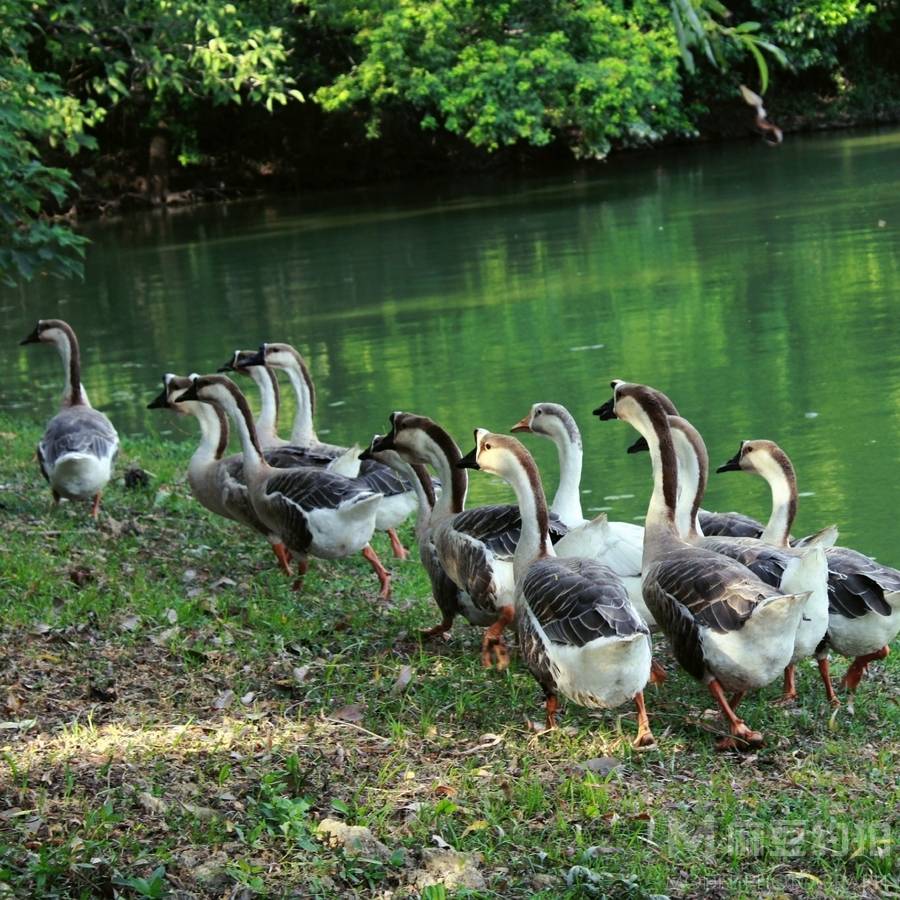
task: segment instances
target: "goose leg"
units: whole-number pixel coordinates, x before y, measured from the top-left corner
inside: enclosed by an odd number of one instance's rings
[[[294,591],[300,591],[303,589],[305,576],[308,572],[309,564],[308,558],[304,557],[296,557],[297,571],[297,577],[294,581],[292,587]],[[286,560],[289,559],[289,552],[285,549],[285,554]]]
[[[635,695],[634,700],[637,708],[638,718],[638,731],[633,746],[638,747],[648,747],[655,744],[655,740],[650,727],[649,718],[645,706],[643,692],[641,691]]]
[[[511,605],[501,608],[497,621],[485,630],[482,645],[482,662],[485,668],[490,668],[495,660],[498,671],[505,669],[509,663],[509,655],[507,646],[503,637],[503,632],[506,627],[514,618],[514,607]]]
[[[889,653],[889,649],[886,645],[879,650],[872,653],[856,657],[843,678],[840,683],[850,693],[854,693],[858,687],[860,681],[867,670],[868,663],[886,658]]]
[[[100,505],[101,496],[101,492],[99,492],[94,496],[91,511],[91,517],[95,519],[98,518]]]
[[[289,555],[286,546],[282,543],[278,542],[271,545],[280,567],[285,574],[290,577],[292,573],[290,568]]]
[[[836,694],[830,677],[829,660],[827,655],[817,660],[818,666],[825,690],[827,698],[831,706],[836,708],[841,705],[840,701]]]
[[[366,560],[370,563],[378,578],[381,586],[380,597],[384,600],[388,600],[391,595],[391,577],[389,572],[383,565],[373,548],[368,544],[362,549],[362,554]]]
[[[439,624],[430,628],[421,630],[419,635],[423,638],[430,638],[449,633],[452,629],[454,618],[451,614],[451,616],[443,618]]]
[[[667,674],[666,671],[656,659],[652,659],[651,662],[650,684],[660,685],[666,682],[667,678]]]
[[[784,680],[782,697],[780,702],[783,704],[790,704],[797,700],[797,693],[795,681],[795,667],[792,662],[784,669]]]
[[[409,556],[409,551],[404,547],[397,534],[395,529],[391,528],[387,528],[387,533],[390,539],[391,544],[394,557],[405,561]]]
[[[749,729],[746,725],[734,712],[726,697],[720,684],[716,679],[712,679],[708,685],[710,692],[718,704],[722,713],[728,724],[731,733],[730,737],[720,739],[716,744],[716,749],[720,751],[735,749],[745,749],[749,747],[757,747],[763,745],[763,737],[761,733]],[[734,696],[739,701],[743,695],[742,691]]]
[[[546,718],[546,730],[553,730],[556,726],[556,714],[559,706],[557,696],[553,693],[548,693],[545,700]]]
[[[61,496],[54,490],[52,490],[53,506],[58,507],[61,500]]]

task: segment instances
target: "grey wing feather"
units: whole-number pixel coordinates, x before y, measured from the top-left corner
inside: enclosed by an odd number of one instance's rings
[[[729,557],[739,562],[748,568],[767,585],[777,588],[792,557],[777,548],[764,545],[735,543],[724,540],[709,540],[703,539],[703,548]]]
[[[54,467],[57,461],[64,456],[71,453],[81,453],[95,456],[100,459],[114,457],[118,449],[118,436],[107,417],[98,411],[86,406],[77,406],[63,410],[50,421],[38,448],[38,454],[42,472],[47,476],[47,470]]]
[[[828,591],[830,611],[846,618],[855,619],[870,613],[888,617],[892,611],[884,596],[885,592],[900,591],[900,572],[890,567],[880,565],[869,557],[848,548],[837,547],[826,550],[828,566]]]
[[[370,496],[372,492],[359,485],[354,481],[326,471],[309,467],[298,467],[277,472],[266,483],[266,495],[282,494],[295,505],[307,511],[318,509],[336,509],[348,502]]]
[[[217,474],[217,479],[223,506],[236,520],[255,529],[266,536],[269,532],[259,519],[252,505],[248,489],[244,480],[242,456],[238,455],[221,460]]]
[[[524,597],[548,638],[553,642],[578,647],[602,637],[624,637],[639,633],[648,634],[647,628],[630,605],[624,586],[608,567],[588,559],[552,559],[539,560],[529,568],[522,587]]]
[[[751,517],[735,512],[722,513],[699,510],[699,522],[704,535],[711,536],[746,537],[759,538],[764,530],[764,525]]]
[[[453,518],[453,526],[455,530],[462,532],[484,543],[497,557],[507,559],[512,558],[521,533],[521,518],[518,506],[505,504],[476,507],[458,514]],[[551,542],[555,544],[568,530],[555,514],[551,514],[550,525]]]
[[[452,558],[458,587],[468,593],[477,609],[488,611],[495,609],[496,587],[493,577],[492,555],[484,543],[463,533],[454,534],[452,530],[439,530],[435,537],[435,546],[439,558]]]

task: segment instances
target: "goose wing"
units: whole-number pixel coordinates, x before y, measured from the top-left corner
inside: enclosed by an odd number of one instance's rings
[[[763,544],[753,539],[718,540],[714,539],[703,539],[702,546],[706,549],[730,557],[748,568],[764,583],[776,588],[780,586],[782,577],[792,557],[777,548]]]
[[[454,529],[486,545],[495,556],[504,559],[512,559],[521,531],[521,518],[518,505],[490,505],[472,508],[454,516],[452,521]],[[555,514],[550,515],[550,537],[554,544],[566,534],[567,529]]]
[[[248,488],[244,480],[242,455],[236,454],[220,461],[216,474],[216,481],[223,506],[234,519],[252,527],[263,533],[267,533],[252,505]]]
[[[286,445],[265,451],[264,456],[269,465],[278,468],[310,467],[319,469],[323,469],[335,458],[324,453],[293,445]]]
[[[883,616],[890,616],[893,610],[884,597],[885,593],[900,590],[900,572],[893,568],[881,565],[863,554],[848,548],[833,548],[826,550],[828,568],[829,610],[851,620],[872,613]]]
[[[531,610],[547,637],[555,643],[581,647],[599,638],[610,637],[622,637],[649,632],[630,604],[624,587],[609,567],[588,559],[549,558],[538,561],[530,567],[522,585],[522,592]]]
[[[113,459],[118,451],[118,436],[114,428],[105,415],[97,410],[84,406],[77,406],[63,410],[50,421],[38,448],[38,457],[41,470],[46,479],[49,472],[64,455],[75,454],[91,455],[99,459]]]
[[[765,526],[757,520],[737,512],[728,512],[722,513],[699,510],[699,522],[704,535],[711,536],[745,537],[758,538],[762,535]]]
[[[351,502],[370,497],[374,493],[359,485],[355,481],[313,467],[297,467],[276,472],[266,483],[265,492],[268,497],[273,498],[279,496],[291,505],[305,512],[323,509],[337,509]]]

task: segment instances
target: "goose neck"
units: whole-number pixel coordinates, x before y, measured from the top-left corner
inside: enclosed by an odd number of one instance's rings
[[[699,511],[708,480],[708,457],[705,445],[699,434],[689,423],[677,417],[670,416],[669,419],[676,458],[678,486],[675,519],[676,528],[680,537],[687,541],[692,542],[703,536],[699,521]]]
[[[549,515],[546,500],[537,467],[530,457],[516,455],[515,462],[503,476],[515,493],[520,512],[521,522],[521,530],[513,561],[514,576],[517,584],[521,582],[530,567],[537,559],[555,555],[549,536]]]
[[[797,486],[795,472],[787,456],[782,453],[782,458],[769,458],[762,472],[770,487],[772,499],[772,512],[761,537],[763,541],[780,546],[788,546],[790,532],[796,515],[797,503]]]
[[[296,358],[285,369],[295,396],[296,408],[291,437],[291,443],[300,446],[307,447],[318,442],[313,422],[315,398],[308,375]]]
[[[559,460],[560,480],[550,508],[567,526],[574,527],[585,521],[580,497],[580,486],[583,462],[583,452],[581,446],[572,441],[567,435],[555,439]]]
[[[89,400],[81,382],[81,371],[80,350],[78,342],[74,332],[67,328],[61,328],[56,331],[59,336],[53,341],[63,363],[64,375],[64,386],[62,402],[63,407],[82,405],[90,407]]]
[[[260,411],[256,421],[256,428],[261,440],[269,444],[278,441],[277,428],[278,404],[277,383],[274,374],[268,367],[260,366],[252,366],[249,370],[252,377],[260,392]]]
[[[437,425],[432,424],[427,431],[421,432],[422,456],[435,470],[443,485],[441,494],[434,505],[431,518],[433,524],[463,511],[465,507],[468,485],[467,470],[456,467],[462,456],[458,447],[449,435]]]
[[[191,459],[189,470],[196,470],[205,467],[222,458],[228,441],[228,428],[224,413],[213,405],[201,402],[189,401],[183,405],[188,407],[188,412],[195,416],[198,421],[201,433],[201,440]]]
[[[244,468],[246,476],[258,475],[269,468],[265,461],[248,404],[241,394],[239,398],[229,390],[226,396],[221,399],[220,403],[223,410],[229,417],[236,427],[242,448]]]

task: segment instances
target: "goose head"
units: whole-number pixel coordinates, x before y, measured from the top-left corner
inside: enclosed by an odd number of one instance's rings
[[[305,363],[302,357],[296,349],[287,343],[275,342],[263,342],[257,352],[250,354],[249,358],[243,361],[243,367],[268,365],[277,368],[288,369],[305,368]]]
[[[732,471],[743,471],[763,477],[767,481],[786,478],[789,482],[796,480],[793,466],[787,455],[775,442],[768,440],[750,440],[741,442],[738,452],[730,459],[716,469],[717,473]]]
[[[221,365],[216,371],[220,373],[233,372],[245,375],[251,374],[250,369],[255,365],[250,362],[253,358],[257,356],[258,351],[246,350],[235,350],[231,358]]]
[[[444,430],[428,417],[395,410],[390,416],[391,430],[373,443],[373,451],[396,450],[407,462],[423,464],[434,464],[435,456],[439,454],[445,456],[453,466],[460,457],[459,450]]]
[[[397,449],[382,445],[387,436],[375,434],[367,447],[359,453],[359,460],[373,460],[387,465],[396,471],[405,471],[409,464],[403,457]]]
[[[31,333],[19,342],[21,346],[33,343],[52,343],[58,345],[64,343],[75,343],[75,337],[73,329],[64,320],[54,319],[43,319],[38,321]]]
[[[530,456],[523,444],[515,438],[494,433],[482,428],[474,430],[475,444],[474,449],[456,463],[457,468],[467,468],[486,471],[508,481],[520,467],[522,458]]]
[[[147,409],[168,409],[180,414],[186,414],[191,411],[189,407],[175,405],[177,401],[189,388],[195,375],[185,376],[178,376],[171,373],[165,373],[162,378],[163,388],[159,395],[148,404]]]
[[[665,393],[645,385],[646,390],[652,393],[662,406],[667,415],[674,416],[679,416],[678,410]],[[592,412],[602,420],[607,420],[615,418],[612,399]],[[645,438],[641,436],[626,449],[628,454],[648,451],[649,447]],[[626,383],[619,380],[612,380],[611,385],[614,391],[617,385]]]
[[[559,404],[547,402],[535,403],[528,414],[509,430],[514,433],[529,432],[548,437],[556,443],[575,445],[579,450],[582,446],[581,436],[573,417],[566,408]]]

